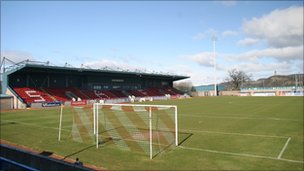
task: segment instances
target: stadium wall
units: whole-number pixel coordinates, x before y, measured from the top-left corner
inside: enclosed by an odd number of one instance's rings
[[[6,95],[2,95],[1,93],[0,98],[0,103],[1,101],[0,108],[2,110],[13,109],[14,105],[13,107],[13,96]]]
[[[23,102],[21,98],[13,91],[8,87],[7,86],[6,93],[4,94],[11,96],[12,96],[13,100],[13,107],[11,108],[16,109],[24,109],[26,108],[26,104],[24,103]]]
[[[254,87],[242,88],[240,94],[242,96],[304,96],[304,87],[302,86],[289,86],[285,87]]]
[[[239,96],[240,95],[240,91],[220,91],[219,94],[221,96]]]
[[[70,163],[60,160],[43,155],[43,153],[37,154],[33,152],[24,150],[5,144],[1,144],[0,147],[0,156],[11,161],[13,161],[19,163],[23,165],[28,166],[28,168],[34,168],[34,169],[50,171],[55,170],[76,171],[92,171],[92,169]],[[1,169],[6,170],[6,167]],[[24,170],[26,169],[22,169],[20,170]],[[5,166],[0,166],[3,167]]]
[[[218,91],[218,95],[221,96],[238,96],[240,95],[240,91]],[[194,92],[193,91],[192,96],[214,96],[214,90],[212,91],[204,91]]]

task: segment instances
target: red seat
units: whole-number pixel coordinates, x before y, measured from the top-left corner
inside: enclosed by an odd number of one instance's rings
[[[137,97],[144,97],[147,95],[145,94],[139,90],[128,90],[127,92],[132,95],[136,96]]]
[[[23,88],[14,88],[14,90],[26,103],[43,102],[50,102],[54,101],[50,96],[39,89],[35,88],[21,87]]]
[[[172,87],[155,88],[155,87],[150,88],[146,89],[136,90],[129,90],[125,91],[119,90],[81,90],[77,88],[73,87],[65,88],[57,87],[45,88],[41,89],[35,88],[22,87],[20,88],[14,88],[14,90],[26,103],[41,102],[51,102],[56,100],[59,101],[71,101],[74,97],[76,101],[79,98],[83,100],[96,99],[104,99],[127,98],[129,94],[137,97],[154,96],[165,96],[165,94],[175,95],[181,95],[182,93]]]
[[[60,101],[66,101],[71,100],[70,98],[66,96],[65,92],[66,92],[65,88],[45,88],[45,90],[57,100]]]

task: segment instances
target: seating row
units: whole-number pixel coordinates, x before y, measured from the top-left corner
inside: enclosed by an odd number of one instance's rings
[[[153,96],[165,96],[167,93],[174,96],[182,94],[179,91],[171,87],[157,88],[152,88],[136,90],[83,90],[73,87],[63,88],[59,87],[45,88],[38,88],[21,87],[12,89],[24,100],[25,103],[45,102],[62,101],[79,100],[104,99],[126,98],[130,96],[140,97]]]

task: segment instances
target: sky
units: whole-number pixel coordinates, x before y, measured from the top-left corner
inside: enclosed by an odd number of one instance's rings
[[[191,81],[194,86],[223,82],[227,76],[229,70],[236,69],[251,75],[252,79],[265,78],[275,74],[284,75],[298,73],[303,73],[303,1],[228,1],[1,1],[1,59],[5,57],[17,62],[27,59],[48,62],[62,67],[67,63],[75,67],[84,66],[97,69],[106,67],[116,69],[133,71],[138,70],[156,73],[165,73],[179,75],[190,76],[190,78],[182,81]]]

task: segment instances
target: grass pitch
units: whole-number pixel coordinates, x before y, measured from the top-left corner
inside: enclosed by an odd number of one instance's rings
[[[84,163],[100,166],[110,170],[303,170],[303,97],[206,97],[202,98],[197,98],[181,100],[157,101],[152,104],[178,105],[180,139],[179,146],[166,151],[158,155],[151,161],[146,154],[122,150],[110,145],[101,145],[99,149],[96,149],[94,144],[80,143],[67,138],[58,142],[58,129],[60,109],[24,110],[1,111],[1,139],[28,147],[40,151],[50,151],[63,156],[74,159],[77,157]]]

